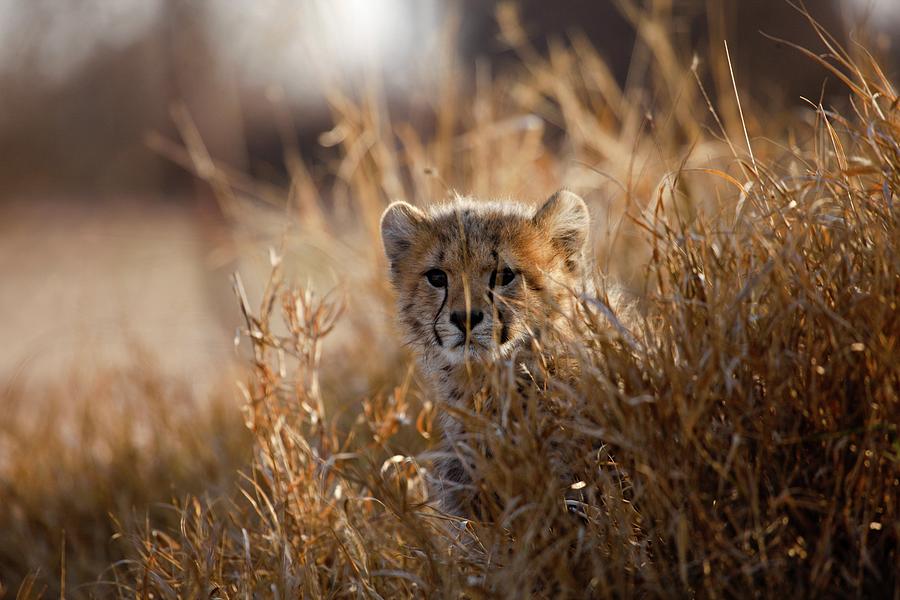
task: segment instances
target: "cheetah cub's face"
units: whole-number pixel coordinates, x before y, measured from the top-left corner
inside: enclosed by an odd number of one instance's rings
[[[538,209],[517,203],[488,203],[462,199],[424,211],[404,202],[395,202],[386,209],[381,222],[382,239],[390,267],[390,277],[398,295],[399,317],[409,341],[426,359],[443,358],[445,363],[463,363],[468,357],[491,358],[505,356],[544,320],[553,316],[569,296],[568,289],[579,282],[583,269],[583,250],[589,226],[588,211],[582,199],[569,191],[559,191]]]

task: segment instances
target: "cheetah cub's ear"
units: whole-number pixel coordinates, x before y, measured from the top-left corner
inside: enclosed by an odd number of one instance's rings
[[[534,225],[539,229],[545,232],[557,247],[562,251],[564,260],[568,261],[577,256],[582,250],[586,241],[590,225],[590,219],[587,207],[581,197],[567,190],[561,190],[551,196],[537,212],[533,218]]]
[[[381,235],[386,256],[393,267],[411,246],[413,240],[421,227],[425,222],[427,218],[424,212],[410,204],[402,201],[397,201],[388,206],[381,218]]]

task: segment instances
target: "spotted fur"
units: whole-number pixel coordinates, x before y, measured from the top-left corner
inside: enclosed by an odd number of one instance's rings
[[[539,326],[566,313],[572,289],[578,287],[585,271],[584,248],[589,228],[589,215],[583,200],[572,192],[559,191],[538,208],[519,203],[480,202],[464,198],[423,210],[401,201],[387,207],[381,222],[382,241],[390,266],[390,279],[397,293],[399,319],[408,344],[415,349],[422,371],[431,383],[439,401],[451,406],[465,406],[481,386],[473,366],[510,357],[529,340]],[[470,471],[453,452],[454,443],[463,433],[457,421],[444,412],[442,420],[444,458],[436,460],[437,481],[434,490],[445,512],[464,513],[459,497],[470,481]]]

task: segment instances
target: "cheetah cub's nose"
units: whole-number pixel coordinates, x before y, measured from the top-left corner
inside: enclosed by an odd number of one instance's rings
[[[465,311],[455,311],[451,313],[450,318],[451,323],[459,329],[462,333],[466,333],[467,320]],[[471,331],[483,320],[483,312],[479,310],[469,312],[468,324]]]

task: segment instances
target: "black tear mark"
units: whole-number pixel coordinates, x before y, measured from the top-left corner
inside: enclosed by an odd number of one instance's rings
[[[490,274],[488,296],[489,300],[493,305],[494,301],[494,295],[493,290],[496,284],[497,271],[499,267],[499,259],[498,252],[496,250],[492,250],[492,256],[494,263],[494,267]]]
[[[443,347],[443,342],[441,337],[437,330],[437,323],[441,313],[447,302],[448,296],[449,287],[445,285],[444,290],[444,297],[440,306],[434,318],[432,325],[432,330],[438,345]]]
[[[508,325],[506,321],[504,312],[498,308],[497,313],[497,318],[501,325],[500,334],[500,341],[501,345],[509,341],[509,330]]]

